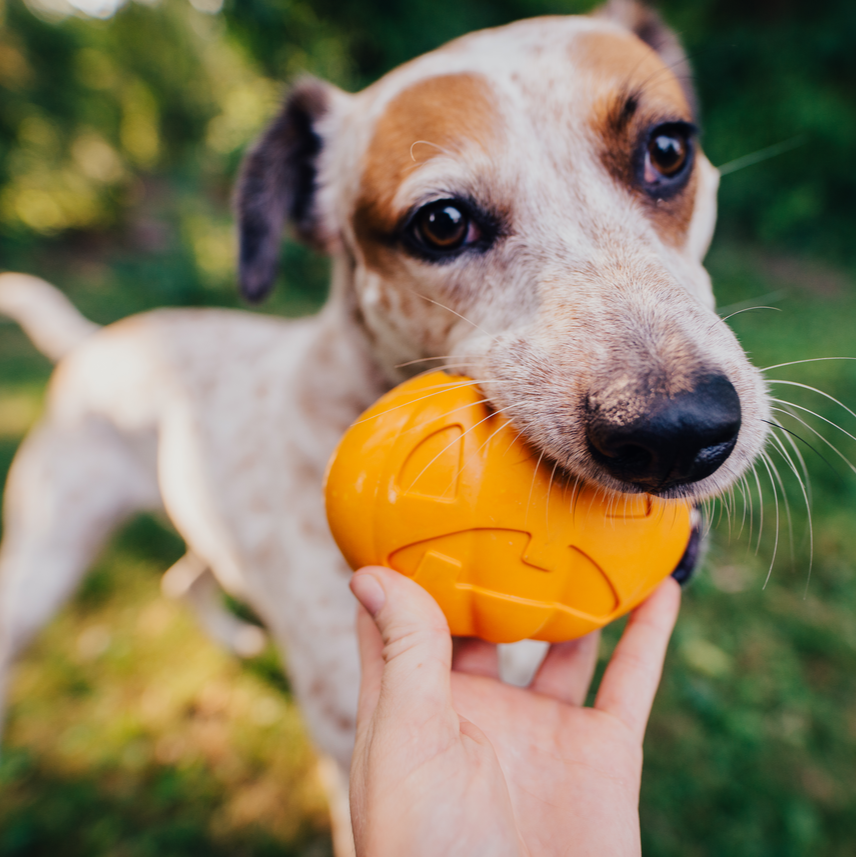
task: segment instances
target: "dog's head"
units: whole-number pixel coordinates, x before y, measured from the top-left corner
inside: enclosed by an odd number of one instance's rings
[[[715,310],[709,280],[701,263],[714,229],[718,175],[699,148],[687,64],[674,37],[651,12],[626,0],[614,0],[598,16],[537,18],[467,36],[391,72],[371,87],[353,96],[312,79],[299,85],[248,158],[238,194],[242,286],[250,298],[264,294],[274,277],[282,227],[287,219],[302,237],[336,256],[338,288],[346,291],[390,381],[426,367],[428,357],[476,379],[493,405],[504,412],[535,448],[569,472],[613,490],[699,499],[731,486],[762,448],[768,409],[763,381]]]

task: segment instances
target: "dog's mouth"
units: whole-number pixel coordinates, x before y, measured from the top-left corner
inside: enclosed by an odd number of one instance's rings
[[[715,371],[698,374],[678,392],[664,392],[662,383],[654,390],[645,390],[643,385],[623,386],[619,393],[599,392],[569,398],[551,385],[516,396],[509,408],[503,388],[497,400],[488,391],[487,409],[505,414],[526,440],[537,458],[552,467],[555,478],[570,482],[581,480],[618,495],[650,494],[661,499],[695,503],[722,492],[734,479],[735,465],[722,469],[737,448],[743,420],[740,397],[727,375]]]
[[[692,578],[701,558],[703,545],[702,528],[702,518],[698,508],[693,508],[692,528],[690,538],[684,553],[677,567],[672,573],[672,577],[683,586]]]

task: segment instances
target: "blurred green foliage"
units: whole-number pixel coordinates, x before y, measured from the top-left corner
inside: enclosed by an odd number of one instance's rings
[[[103,20],[75,13],[65,0],[0,0],[0,267],[37,272],[65,287],[87,315],[102,323],[161,304],[235,304],[230,196],[241,153],[275,109],[283,84],[306,70],[354,91],[391,67],[464,32],[532,15],[588,11],[592,0],[305,0],[133,0]],[[157,576],[181,553],[180,539],[161,524],[144,518],[114,540],[74,601],[40,638],[19,669],[6,753],[0,765],[0,855],[325,854],[328,847],[318,786],[290,693],[272,654],[243,666],[208,646],[182,611],[158,599]],[[784,501],[765,504],[764,534],[757,544],[761,505],[744,519],[739,491],[715,532],[706,571],[688,592],[647,742],[642,809],[646,856],[851,855],[856,847],[856,584],[854,580],[856,479],[814,430],[838,444],[852,439],[801,411],[811,425],[787,424],[824,457],[807,450],[814,493],[812,577],[807,587],[810,548],[801,493],[781,456],[770,455],[783,472],[794,529],[789,538]],[[850,164],[856,129],[856,7],[846,0],[662,0],[661,10],[684,40],[696,71],[706,152],[717,165],[798,137],[800,147],[722,178],[720,230],[709,263],[721,305],[775,304],[784,311],[744,313],[729,321],[759,366],[803,358],[853,355],[856,172]],[[15,327],[0,322],[0,477],[38,410],[50,367]],[[327,261],[286,241],[281,287],[266,311],[302,314],[318,306],[326,291]],[[855,364],[831,362],[779,369],[774,375],[827,390],[852,407],[856,399]],[[788,399],[854,431],[854,418],[821,396],[797,387],[775,387]],[[775,549],[778,554],[767,589],[761,589]],[[761,468],[765,496],[772,500],[771,481]]]
[[[129,2],[107,21],[44,11],[65,0],[0,0],[0,255],[7,266],[45,267],[46,248],[56,246],[62,257],[96,256],[105,230],[133,251],[173,252],[181,270],[180,278],[158,269],[137,271],[143,290],[153,289],[153,302],[206,303],[213,288],[222,303],[231,284],[233,254],[227,201],[240,153],[274,110],[283,82],[309,71],[350,89],[363,86],[393,66],[469,30],[538,14],[588,11],[592,0],[439,0],[410,2],[334,0],[229,0],[218,14],[204,14],[202,1]],[[850,160],[856,125],[856,6],[846,0],[825,0],[811,4],[795,1],[663,0],[662,12],[683,38],[696,70],[706,150],[717,165],[784,141],[800,141],[798,148],[724,178],[721,196],[723,230],[740,239],[800,251],[850,266],[854,264],[851,236],[856,230],[856,173]],[[299,253],[292,261],[290,282],[308,293],[323,287],[324,269]]]

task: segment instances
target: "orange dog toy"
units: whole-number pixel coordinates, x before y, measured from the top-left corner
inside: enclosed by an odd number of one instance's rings
[[[557,642],[579,637],[609,623],[641,603],[678,565],[691,536],[690,507],[680,502],[659,500],[647,495],[614,495],[559,478],[553,467],[541,464],[503,417],[486,409],[481,393],[470,379],[437,372],[410,380],[387,393],[346,432],[331,460],[325,483],[327,514],[333,536],[352,568],[375,564],[388,566],[416,580],[438,601],[454,635],[479,637],[492,642],[512,642],[527,638]]]

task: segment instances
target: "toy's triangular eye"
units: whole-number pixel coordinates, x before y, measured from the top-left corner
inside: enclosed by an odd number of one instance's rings
[[[423,207],[416,215],[413,225],[418,238],[432,249],[443,251],[454,250],[462,246],[467,238],[470,228],[470,218],[454,201],[442,200]]]

